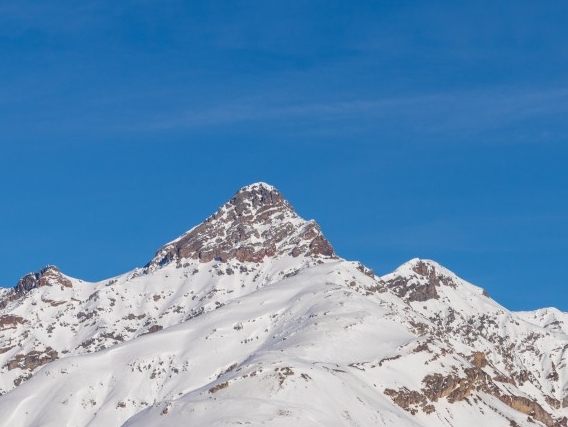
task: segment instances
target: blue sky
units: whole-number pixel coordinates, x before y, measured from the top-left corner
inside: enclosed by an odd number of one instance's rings
[[[277,186],[304,217],[316,219],[340,256],[361,261],[383,275],[412,257],[432,258],[486,290],[500,303],[515,310],[555,306],[567,312],[568,219],[568,30],[565,24],[568,6],[564,1],[539,2],[345,1],[236,2],[152,1],[0,1],[0,286],[12,286],[26,272],[56,263],[66,274],[88,280],[100,280],[146,264],[158,247],[205,219],[243,185],[262,180]]]

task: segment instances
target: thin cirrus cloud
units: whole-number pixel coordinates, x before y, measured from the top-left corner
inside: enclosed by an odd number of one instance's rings
[[[491,130],[505,129],[519,125],[528,120],[553,120],[568,111],[568,89],[546,90],[517,90],[497,88],[498,89],[468,90],[431,94],[389,97],[374,99],[345,100],[313,103],[304,103],[300,102],[281,105],[262,99],[245,99],[238,102],[228,102],[205,108],[191,108],[184,111],[149,121],[149,127],[156,129],[197,128],[244,123],[309,120],[312,126],[322,125],[331,126],[336,130],[349,129],[354,122],[362,124],[365,128],[398,125],[411,130],[436,134],[464,132],[475,135]],[[566,136],[566,129],[557,123],[551,133]],[[552,131],[543,127],[542,131]]]

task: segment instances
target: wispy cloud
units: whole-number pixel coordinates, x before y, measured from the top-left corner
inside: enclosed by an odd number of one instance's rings
[[[206,108],[189,108],[165,117],[155,117],[146,124],[153,129],[200,128],[248,123],[274,122],[309,123],[312,128],[330,127],[335,131],[359,129],[367,131],[371,128],[380,129],[385,128],[430,134],[451,134],[467,132],[469,136],[479,135],[485,132],[510,128],[531,120],[552,120],[568,113],[568,89],[525,90],[509,88],[459,91],[367,99],[333,100],[315,103],[300,101],[280,104],[267,98],[245,99],[238,101],[223,102]],[[559,129],[565,133],[567,129]]]

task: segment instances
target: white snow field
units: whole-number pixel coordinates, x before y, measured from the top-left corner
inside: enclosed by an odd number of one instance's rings
[[[55,266],[24,277],[14,289],[0,290],[0,426],[19,427],[306,426],[394,426],[399,427],[566,426],[568,413],[566,351],[568,344],[566,314],[552,308],[514,314],[488,297],[482,289],[468,283],[433,261],[414,259],[387,276],[377,277],[366,266],[338,258],[314,221],[303,221],[275,188],[261,182],[243,188],[212,217],[158,250],[147,266],[95,284],[64,276]]]

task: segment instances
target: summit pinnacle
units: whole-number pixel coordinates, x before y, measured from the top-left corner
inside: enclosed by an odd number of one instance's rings
[[[151,270],[182,259],[196,259],[202,262],[208,262],[214,259],[221,261],[236,259],[241,262],[261,262],[264,258],[282,255],[324,257],[336,257],[333,248],[323,235],[316,221],[307,221],[298,216],[290,204],[276,188],[264,183],[256,183],[242,188],[214,214],[200,224],[158,250],[155,257],[146,267]]]

